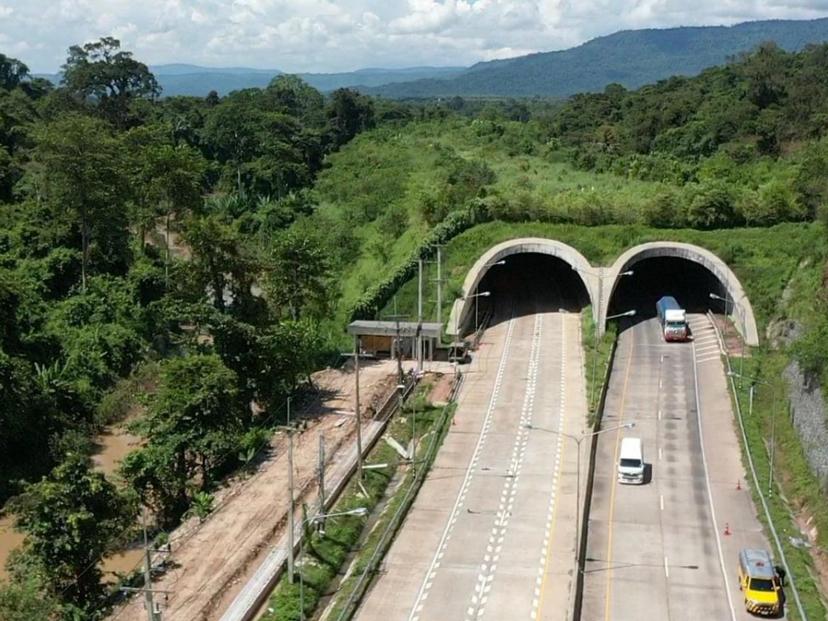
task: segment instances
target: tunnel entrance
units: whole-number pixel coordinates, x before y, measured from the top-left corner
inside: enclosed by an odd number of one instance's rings
[[[608,315],[620,314],[630,310],[636,310],[636,322],[656,316],[656,303],[663,296],[673,296],[684,309],[692,313],[706,313],[709,309],[720,314],[724,311],[723,302],[710,298],[710,292],[725,297],[724,286],[712,272],[702,265],[691,260],[677,257],[647,257],[628,265],[634,274],[620,277],[610,299]]]
[[[510,255],[500,264],[490,265],[475,290],[468,295],[486,293],[490,295],[479,295],[470,301],[476,302],[476,308],[477,321],[482,321],[485,314],[491,313],[491,323],[507,320],[511,317],[544,312],[555,312],[562,310],[569,312],[579,312],[589,304],[589,294],[578,273],[563,259],[546,254],[528,252]],[[475,317],[470,315],[469,328],[474,329]]]

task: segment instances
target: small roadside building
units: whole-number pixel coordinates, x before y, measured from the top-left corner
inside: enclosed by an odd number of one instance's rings
[[[423,343],[423,356],[431,360],[435,349],[440,343],[442,324],[434,322],[421,322],[358,320],[351,323],[348,327],[347,332],[354,337],[360,352],[369,355],[396,358],[398,350],[404,358],[416,358],[416,342],[418,337],[422,337]]]

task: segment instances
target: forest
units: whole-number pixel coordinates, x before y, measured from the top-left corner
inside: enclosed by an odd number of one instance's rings
[[[147,506],[158,529],[172,529],[187,512],[209,505],[209,492],[270,438],[286,398],[307,389],[308,376],[340,350],[345,322],[353,316],[376,316],[409,277],[417,256],[482,222],[533,222],[585,226],[615,224],[703,230],[825,220],[828,195],[828,45],[789,54],[770,43],[692,78],[671,78],[632,92],[612,84],[601,93],[577,95],[564,102],[536,100],[465,100],[459,97],[413,104],[373,99],[344,88],[324,96],[295,76],[278,76],[265,88],[238,91],[224,97],[164,97],[151,71],[110,37],[69,49],[60,85],[32,77],[23,61],[0,55],[0,390],[0,495],[27,540],[10,562],[12,581],[0,587],[0,616],[4,619],[101,619],[114,601],[97,568],[101,557],[135,537],[139,507]],[[111,481],[90,467],[94,433],[138,409],[143,413],[132,425],[144,441],[121,465],[118,480]],[[809,372],[823,378],[828,364],[828,319],[816,318],[797,349]]]

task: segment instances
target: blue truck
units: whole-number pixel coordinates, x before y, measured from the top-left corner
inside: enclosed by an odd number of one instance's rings
[[[658,300],[656,306],[658,318],[665,341],[686,341],[689,336],[689,331],[686,318],[686,312],[678,303],[674,297],[670,296],[665,296]]]

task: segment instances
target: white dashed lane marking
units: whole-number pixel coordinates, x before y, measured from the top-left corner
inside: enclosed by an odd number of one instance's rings
[[[480,619],[485,614],[486,606],[507,531],[517,492],[517,486],[523,465],[528,439],[528,426],[531,422],[533,414],[541,346],[543,316],[539,314],[535,319],[524,399],[507,474],[501,493],[496,517],[489,536],[487,550],[479,570],[470,604],[466,611],[466,620]]]
[[[507,365],[515,321],[513,317],[508,324],[507,332],[494,386],[477,444],[466,472],[464,480],[435,555],[412,607],[409,621],[419,621],[420,615],[423,609],[423,602],[427,599],[429,591],[436,577],[439,563],[442,558],[452,534],[459,513],[463,507],[474,473],[479,461],[480,454],[485,444],[492,422],[492,415],[497,403],[501,390],[504,373]]]

